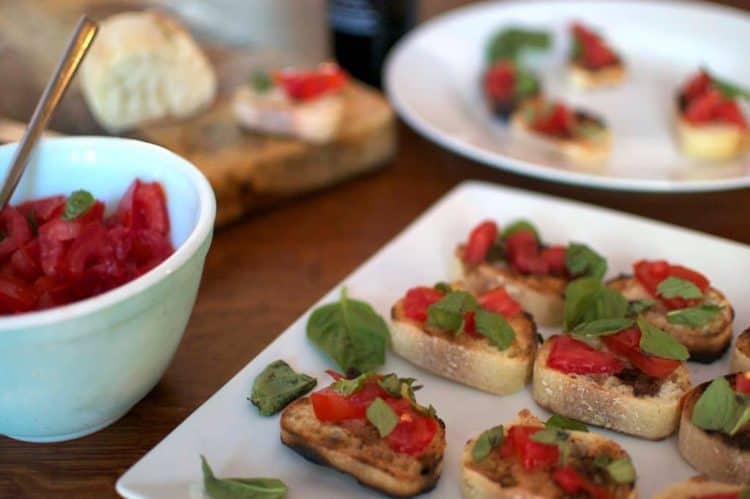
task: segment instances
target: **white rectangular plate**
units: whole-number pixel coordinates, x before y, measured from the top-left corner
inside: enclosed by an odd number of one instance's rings
[[[342,285],[348,287],[349,295],[369,302],[386,318],[391,305],[411,287],[447,279],[452,251],[478,221],[489,217],[503,223],[523,216],[537,223],[546,241],[563,243],[570,240],[587,243],[609,258],[610,276],[629,271],[632,262],[641,258],[663,258],[691,266],[705,273],[717,288],[723,290],[736,306],[736,332],[750,322],[750,307],[744,307],[743,286],[750,269],[750,247],[733,242],[597,207],[482,183],[466,182],[453,190],[328,294],[317,305],[335,300]],[[254,377],[269,363],[281,357],[296,369],[318,377],[320,388],[330,382],[323,370],[334,367],[304,336],[309,310],[185,421],[119,479],[116,491],[129,498],[182,498],[200,491],[201,474],[198,455],[205,454],[218,476],[258,477],[269,476],[281,478],[290,488],[289,498],[383,497],[358,485],[351,477],[310,463],[280,443],[277,417],[262,418],[247,399]],[[528,408],[543,418],[549,415],[532,400],[529,389],[508,397],[493,396],[426,373],[390,353],[383,371],[416,377],[426,386],[419,393],[420,402],[433,404],[446,424],[448,444],[443,475],[436,489],[425,497],[454,498],[459,496],[459,457],[465,441],[488,427],[512,420],[520,409]],[[697,474],[679,455],[674,437],[655,443],[603,430],[593,429],[619,442],[633,457],[638,473],[639,496],[646,498],[668,484]],[[690,364],[691,378],[697,384],[728,371],[728,356],[709,366]]]

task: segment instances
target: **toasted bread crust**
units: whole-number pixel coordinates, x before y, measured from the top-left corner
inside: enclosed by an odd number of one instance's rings
[[[570,61],[567,68],[569,82],[574,86],[581,89],[591,89],[614,86],[622,82],[626,74],[626,70],[624,64],[619,61],[616,63],[597,70],[591,70],[574,61]]]
[[[741,486],[733,485],[708,480],[706,477],[694,477],[687,481],[672,485],[657,494],[653,499],[690,499],[706,495],[719,494],[737,493],[741,491]]]
[[[551,341],[547,340],[538,351],[533,370],[532,395],[538,404],[556,413],[595,425],[615,430],[620,432],[654,440],[662,439],[670,435],[676,430],[680,412],[680,397],[690,389],[689,373],[684,365],[678,367],[662,385],[659,392],[654,396],[634,396],[632,387],[625,385],[614,376],[569,374],[547,367],[547,360],[550,350]]]
[[[307,459],[321,465],[328,466],[353,476],[362,484],[394,497],[410,497],[433,489],[441,474],[446,443],[444,424],[440,421],[438,433],[423,454],[416,456],[394,452],[367,421],[354,420],[337,423],[324,423],[316,418],[309,397],[304,397],[294,402],[285,409],[281,417],[281,439],[283,443]]]
[[[750,370],[750,327],[738,335],[732,352],[730,364],[730,372],[746,371]]]
[[[744,449],[739,446],[729,444],[729,438],[717,432],[708,432],[694,425],[691,420],[695,404],[710,382],[706,382],[696,387],[688,393],[684,400],[684,408],[681,416],[678,440],[678,447],[681,454],[686,461],[697,470],[714,480],[736,484],[744,484],[750,476],[750,449]]]
[[[461,460],[461,487],[463,499],[555,499],[569,497],[552,482],[549,471],[527,471],[517,464],[508,464],[506,472],[508,478],[499,480],[481,464],[473,463],[472,450],[476,439],[471,439],[465,445]],[[571,436],[569,440],[573,447],[572,454],[582,456],[594,456],[601,453],[605,453],[614,459],[627,457],[627,453],[616,443],[593,433],[570,431]],[[613,499],[628,499],[635,498],[635,484],[617,486],[610,497]],[[518,419],[509,425],[543,426],[543,424],[528,411],[524,410],[519,415]],[[508,458],[500,458],[507,463]]]
[[[685,154],[696,159],[721,162],[735,158],[746,152],[750,144],[750,139],[748,132],[738,127],[719,123],[714,124],[696,125],[689,123],[678,110],[676,114],[676,129],[680,145]]]
[[[444,377],[494,394],[503,395],[514,393],[522,389],[530,379],[532,365],[536,350],[537,338],[537,329],[532,319],[527,314],[520,314],[508,320],[516,335],[516,341],[508,349],[501,351],[484,338],[479,339],[436,331],[407,318],[403,311],[403,300],[399,300],[392,308],[391,342],[394,352],[420,367]]]
[[[562,323],[564,310],[564,292],[568,282],[565,278],[553,276],[524,275],[514,271],[506,265],[483,262],[477,265],[468,265],[464,263],[462,257],[464,249],[464,245],[458,245],[454,255],[454,266],[465,282],[468,289],[473,293],[480,294],[497,287],[504,287],[508,293],[512,297],[521,305],[523,309],[531,314],[536,324],[544,326],[554,326]]]
[[[731,304],[722,292],[712,287],[706,291],[706,303],[722,306],[723,310],[710,322],[702,326],[693,328],[688,326],[672,324],[667,321],[667,309],[658,302],[643,314],[650,323],[670,334],[688,349],[691,361],[710,363],[722,357],[732,342],[734,311]],[[620,292],[629,300],[653,298],[637,279],[627,274],[607,281],[607,286]]]

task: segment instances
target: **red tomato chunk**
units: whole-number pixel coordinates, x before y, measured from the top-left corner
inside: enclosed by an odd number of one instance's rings
[[[547,361],[547,366],[565,373],[588,374],[615,374],[621,372],[625,366],[623,362],[607,351],[600,351],[583,342],[567,336],[558,336],[553,338],[550,352]]]
[[[164,191],[159,183],[136,180],[130,186],[113,215],[105,218],[105,205],[100,201],[94,200],[69,212],[67,204],[73,205],[72,197],[55,196],[24,202],[15,207],[7,206],[0,214],[0,314],[12,314],[45,309],[74,302],[100,294],[135,279],[160,263],[174,252],[169,236],[170,227]]]
[[[542,430],[542,427],[517,425],[510,428],[501,448],[500,449],[501,457],[506,457],[517,456],[526,470],[532,470],[547,469],[555,465],[559,459],[559,450],[557,446],[534,441],[531,438],[534,434]]]

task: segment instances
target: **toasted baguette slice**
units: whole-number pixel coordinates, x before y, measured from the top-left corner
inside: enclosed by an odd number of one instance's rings
[[[569,81],[574,87],[585,90],[613,86],[622,82],[626,74],[625,65],[619,62],[597,70],[592,70],[588,69],[582,65],[571,61],[568,65],[567,71]]]
[[[526,314],[519,314],[507,320],[516,334],[516,341],[505,350],[501,351],[485,338],[472,338],[465,334],[459,336],[437,330],[421,324],[406,317],[403,308],[403,300],[399,300],[392,308],[391,342],[394,352],[416,365],[444,377],[494,394],[503,395],[514,393],[522,389],[530,379],[533,360],[535,355],[537,340],[537,331],[533,320]]]
[[[676,117],[676,128],[679,141],[682,151],[688,156],[701,160],[721,162],[735,158],[744,153],[750,145],[750,138],[747,131],[739,127],[720,123],[700,125],[695,125],[685,120],[679,110]]]
[[[708,480],[706,477],[694,477],[687,481],[672,485],[657,494],[653,499],[690,499],[715,494],[725,494],[738,493],[742,490],[740,486],[717,482]]]
[[[466,443],[461,457],[461,488],[463,499],[560,499],[568,496],[553,480],[549,471],[526,471],[516,457],[507,458],[501,457],[496,451],[479,463],[473,462],[472,451],[477,438],[473,438]],[[569,431],[571,448],[569,460],[573,463],[583,460],[592,461],[598,455],[605,454],[614,459],[627,458],[627,453],[616,443],[594,433]],[[611,485],[607,488],[610,499],[630,499],[636,497],[635,484],[623,485]],[[526,409],[518,414],[518,419],[509,425],[542,426],[544,425]]]
[[[365,420],[351,420],[334,423],[321,422],[316,418],[309,397],[304,397],[290,404],[283,412],[281,418],[281,439],[283,443],[307,459],[317,464],[328,466],[353,476],[362,484],[394,497],[410,497],[433,489],[441,474],[446,443],[444,423],[440,421],[438,432],[423,454],[416,456],[394,452],[379,435],[375,427]]]
[[[470,291],[476,294],[480,294],[497,287],[503,287],[522,307],[527,312],[531,314],[535,323],[544,326],[555,326],[562,324],[564,309],[564,291],[569,281],[565,278],[553,276],[523,275],[515,271],[503,263],[494,263],[483,262],[477,265],[469,265],[464,263],[463,259],[464,245],[459,245],[455,251],[453,264],[455,277],[463,280]]]
[[[745,484],[750,476],[750,428],[744,427],[738,434],[733,437],[714,431],[706,431],[693,424],[691,420],[695,404],[708,386],[710,382],[706,382],[692,389],[685,398],[678,437],[678,447],[683,458],[697,470],[711,479],[723,482],[738,484]],[[731,381],[734,375],[728,375],[727,379]]]
[[[537,403],[550,411],[588,423],[656,441],[669,436],[676,430],[680,413],[680,399],[691,388],[688,369],[683,364],[664,380],[657,380],[644,376],[643,380],[607,375],[592,375],[570,374],[547,367],[547,361],[553,336],[544,343],[538,351],[533,370],[532,395]]]
[[[721,311],[707,324],[697,327],[673,324],[667,321],[667,310],[664,306],[657,302],[643,314],[650,323],[670,334],[688,349],[691,361],[710,363],[720,358],[730,346],[732,340],[734,312],[733,307],[724,294],[714,288],[709,288],[705,294],[705,303],[723,307]],[[607,286],[618,291],[628,300],[654,299],[637,279],[631,276],[620,276],[607,282]]]
[[[746,371],[750,371],[750,328],[748,328],[739,335],[736,340],[732,352],[730,364],[730,372]]]

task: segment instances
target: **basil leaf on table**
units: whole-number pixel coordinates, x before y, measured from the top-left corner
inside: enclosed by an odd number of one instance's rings
[[[462,291],[452,291],[446,295],[437,302],[429,306],[427,312],[428,320],[428,324],[445,331],[456,332],[462,328],[465,313],[477,309],[478,305],[474,296],[469,293]]]
[[[504,350],[511,346],[516,337],[514,330],[502,315],[491,312],[481,309],[475,311],[475,325],[477,332],[484,336],[500,350]]]
[[[674,298],[695,299],[702,298],[703,294],[695,284],[690,281],[673,276],[669,276],[657,285],[657,291],[663,298]]]
[[[487,53],[487,59],[491,64],[500,60],[512,60],[517,61],[524,49],[536,49],[540,50],[549,48],[551,45],[551,37],[549,33],[545,31],[532,30],[515,28],[511,28],[500,31],[490,41]]]
[[[602,256],[584,244],[576,243],[570,243],[566,251],[566,268],[572,276],[581,277],[589,277],[601,280],[607,272],[607,262]]]
[[[669,311],[666,316],[669,323],[679,325],[683,325],[691,327],[697,327],[702,326],[710,322],[723,308],[719,306],[710,304],[706,304],[695,307],[691,307]]]
[[[385,362],[385,351],[389,335],[388,327],[380,315],[367,303],[349,298],[343,288],[339,302],[324,305],[313,311],[307,323],[307,336],[311,341],[328,355],[345,371],[355,370],[361,373],[375,370]]]
[[[533,233],[537,241],[540,242],[541,240],[539,233],[535,226],[529,221],[524,219],[520,219],[511,223],[506,227],[505,227],[501,233],[501,239],[504,240],[510,236],[518,232],[525,231],[529,231]]]
[[[574,419],[568,418],[567,417],[555,414],[548,419],[545,424],[545,427],[549,429],[570,430],[575,431],[588,432],[588,429],[586,425]]]
[[[397,425],[399,421],[399,417],[391,407],[381,398],[377,397],[368,407],[366,411],[366,416],[369,422],[373,424],[377,429],[381,438],[385,437],[391,433]]]
[[[226,478],[224,479],[216,478],[205,457],[201,455],[201,463],[203,475],[203,481],[206,494],[213,499],[282,499],[286,494],[288,489],[282,481],[274,478]]]
[[[578,324],[571,332],[572,336],[585,337],[589,337],[604,336],[614,334],[622,330],[634,326],[634,320],[626,318],[614,318],[612,319],[599,319],[592,321]]]
[[[605,286],[599,279],[592,277],[578,279],[567,285],[565,292],[564,319],[565,330],[570,331],[581,323],[602,319],[609,319],[624,318],[628,308],[628,302],[620,293]]]
[[[65,220],[72,220],[88,211],[95,203],[95,199],[91,193],[85,190],[76,190],[67,198],[62,217]]]
[[[498,425],[481,433],[477,439],[472,449],[472,458],[474,462],[480,462],[490,455],[493,450],[497,448],[503,443],[504,437],[504,429],[502,425]]]
[[[316,379],[304,374],[297,374],[284,360],[277,360],[268,365],[254,380],[249,401],[258,408],[261,415],[268,416],[275,414],[291,402],[313,389],[317,383]]]
[[[686,347],[680,343],[672,336],[651,324],[642,317],[639,317],[637,321],[638,326],[641,332],[641,337],[639,345],[642,350],[647,353],[662,358],[684,361],[689,358],[689,353]]]

